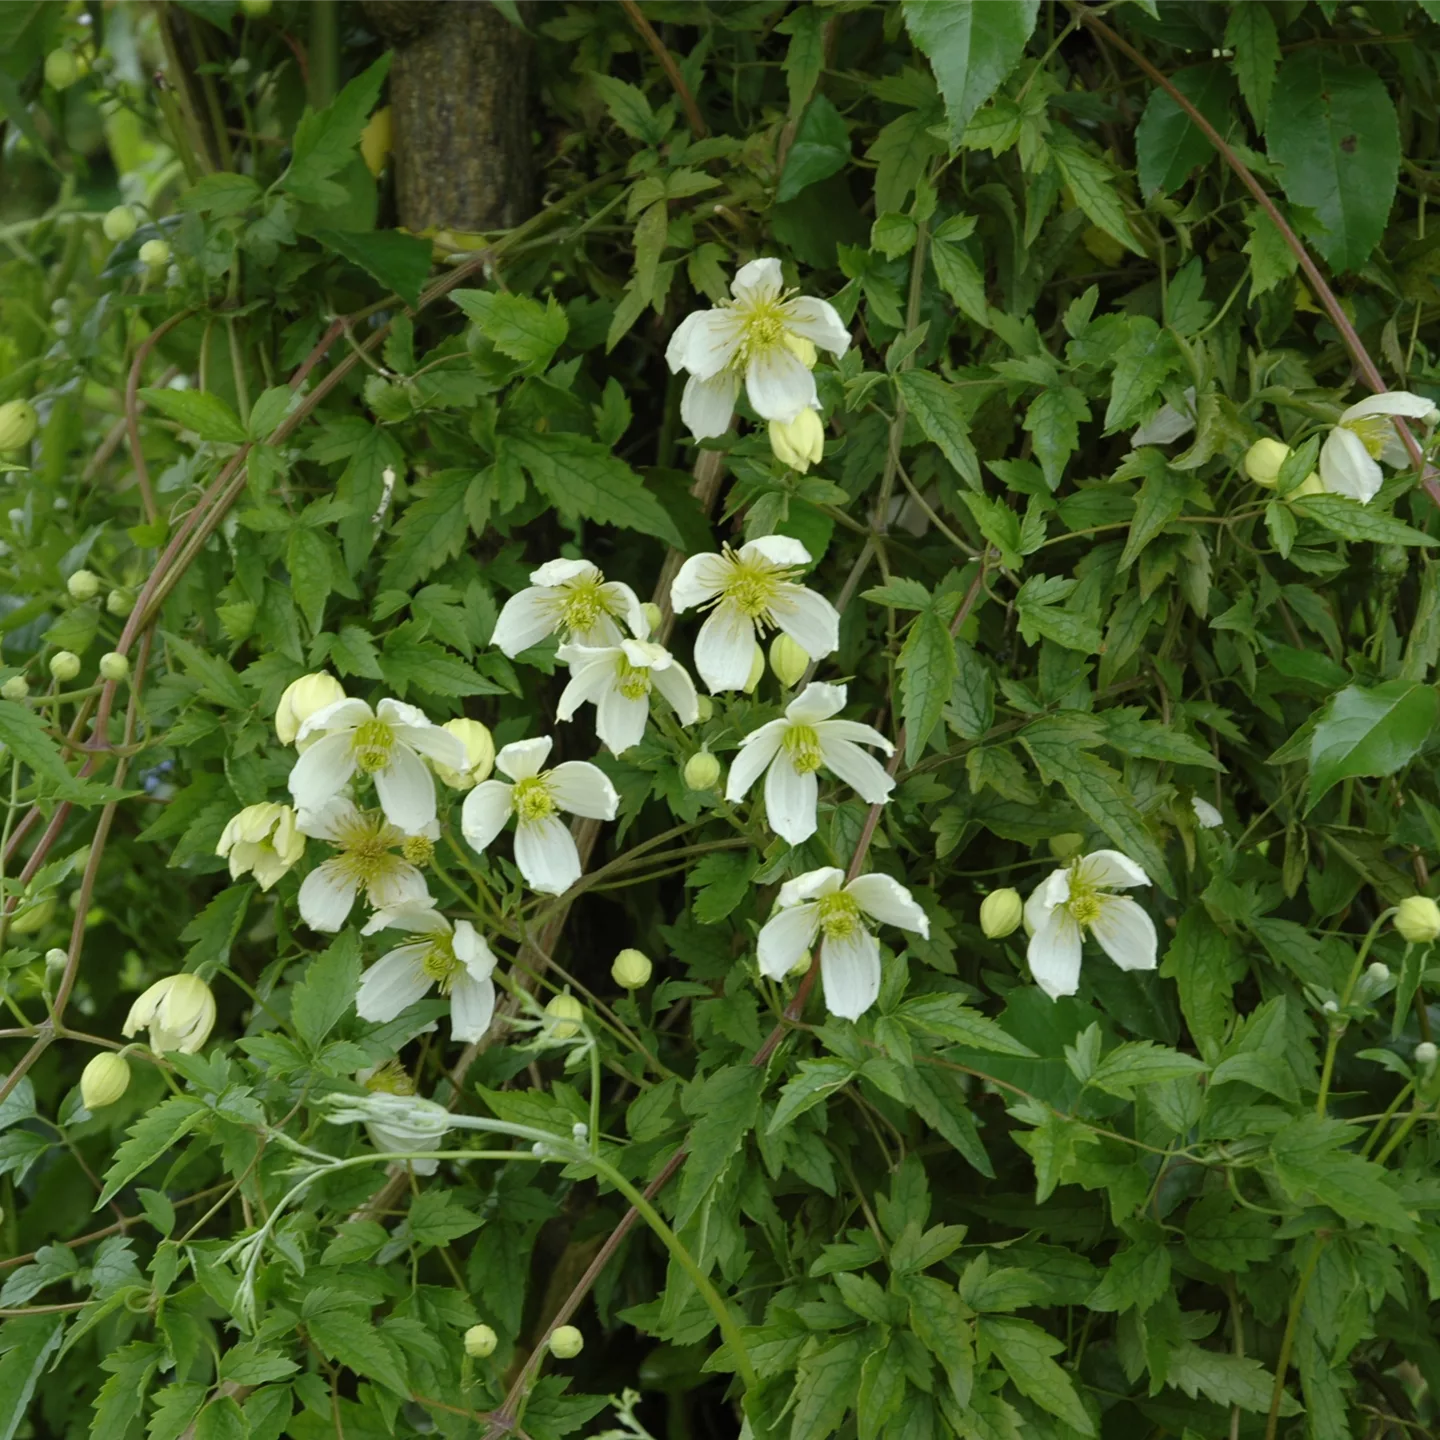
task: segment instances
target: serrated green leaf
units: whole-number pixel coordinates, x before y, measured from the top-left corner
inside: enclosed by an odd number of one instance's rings
[[[99,1210],[126,1184],[143,1171],[197,1125],[205,1116],[205,1109],[199,1102],[185,1096],[173,1096],[160,1102],[134,1123],[127,1132],[127,1138],[116,1150],[111,1164],[105,1173],[104,1186],[93,1209]]]
[[[500,353],[524,365],[533,373],[543,370],[569,334],[569,323],[564,312],[551,296],[544,305],[530,297],[504,292],[457,290],[451,296]]]
[[[927,437],[936,445],[956,472],[973,487],[979,490],[981,483],[978,458],[969,434],[969,419],[958,390],[940,377],[927,371],[912,369],[898,374],[895,378],[901,397]]]
[[[689,1157],[685,1166],[673,1225],[678,1231],[688,1223],[757,1122],[764,1085],[763,1068],[746,1065],[730,1065],[691,1083],[683,1098],[684,1110],[695,1119],[688,1143]]]
[[[977,1322],[980,1341],[997,1358],[1017,1390],[1081,1435],[1094,1436],[1095,1429],[1069,1375],[1049,1357],[1062,1348],[1061,1343],[1030,1322],[1010,1317],[982,1316]]]
[[[786,1082],[767,1128],[769,1135],[782,1130],[801,1114],[819,1104],[854,1078],[856,1071],[847,1061],[833,1059],[801,1060],[796,1073]]]
[[[336,937],[324,952],[311,961],[301,982],[295,986],[291,1001],[291,1017],[298,1034],[312,1051],[318,1049],[325,1038],[353,1004],[360,978],[360,949],[358,940],[353,931],[347,930]]]
[[[1347,778],[1359,776],[1378,777],[1394,774],[1411,761],[1434,732],[1440,700],[1432,686],[1391,680],[1373,688],[1351,685],[1331,697],[1314,728],[1309,744],[1310,782],[1306,809],[1311,809],[1334,785]]]
[[[407,1400],[410,1392],[399,1347],[374,1325],[369,1314],[349,1309],[333,1309],[309,1317],[306,1322],[310,1337],[326,1357],[338,1362],[358,1376],[374,1381]]]
[[[938,726],[957,674],[955,648],[947,626],[934,611],[926,609],[920,613],[911,627],[897,663],[901,673],[902,715],[905,726],[905,758],[907,765],[915,764]]]
[[[1350,540],[1383,544],[1428,547],[1440,546],[1440,540],[1390,516],[1382,514],[1354,500],[1339,495],[1309,495],[1293,501],[1297,515],[1314,520],[1332,532]]]
[[[204,391],[161,388],[143,388],[138,392],[141,399],[151,408],[196,434],[201,440],[238,445],[245,443],[248,437],[245,427],[230,406],[217,396]]]

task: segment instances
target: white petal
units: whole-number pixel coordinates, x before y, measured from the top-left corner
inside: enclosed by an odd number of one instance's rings
[[[785,753],[776,755],[767,773],[765,791],[767,821],[770,828],[792,845],[799,845],[812,836],[817,828],[818,781],[814,773],[799,774]]]
[[[795,354],[781,343],[752,354],[745,375],[747,395],[754,410],[763,419],[787,422],[793,419],[804,409],[817,403],[816,385],[813,374]]]
[[[754,623],[740,608],[728,601],[723,601],[712,610],[699,631],[694,650],[696,668],[712,693],[743,689],[749,677],[754,659],[756,640]]]
[[[845,940],[826,938],[821,946],[821,977],[826,1007],[832,1014],[852,1020],[858,1019],[874,1002],[878,996],[882,977],[879,948],[876,938],[861,927]]]
[[[1192,807],[1198,823],[1202,828],[1210,829],[1222,827],[1224,823],[1224,818],[1222,812],[1209,802],[1196,795],[1191,800]]]
[[[561,894],[580,878],[581,868],[578,852],[569,829],[554,815],[540,820],[517,825],[515,841],[515,858],[520,871],[531,888],[542,894]]]
[[[475,980],[489,979],[498,961],[488,945],[469,921],[461,920],[455,926],[453,944],[456,956],[465,966],[470,977]]]
[[[711,309],[692,313],[677,329],[667,347],[667,362],[674,374],[683,369],[703,380],[727,370],[743,337],[744,321],[735,311],[728,309]]]
[[[738,270],[731,284],[732,294],[737,301],[752,303],[756,300],[772,299],[783,290],[783,274],[780,260],[772,257],[762,257],[749,262]]]
[[[821,736],[821,752],[825,767],[854,790],[863,800],[872,805],[886,803],[895,787],[895,781],[875,759],[850,741]]]
[[[707,378],[691,375],[685,385],[681,399],[681,420],[696,440],[722,437],[730,427],[739,393],[740,377],[732,371],[724,370]]]
[[[511,743],[501,748],[496,757],[496,767],[504,774],[516,781],[534,776],[542,769],[553,747],[553,739],[549,737],[538,737]]]
[[[827,599],[806,587],[789,583],[783,584],[770,609],[771,617],[778,628],[791,637],[813,659],[819,659],[834,652],[839,646],[839,613]]]
[[[830,719],[843,709],[847,700],[847,687],[843,685],[833,685],[812,681],[801,694],[788,705],[785,712],[788,719],[798,723],[812,724]]]
[[[470,791],[463,801],[461,822],[463,835],[469,845],[478,852],[483,852],[506,825],[512,810],[512,786],[500,781],[490,780],[481,783]]]
[[[857,878],[846,887],[846,891],[860,906],[863,911],[878,921],[917,933],[926,938],[929,934],[929,921],[924,911],[914,900],[909,890],[891,877],[880,873],[872,873]]]
[[[760,930],[757,942],[757,955],[760,971],[772,980],[780,980],[811,950],[818,932],[818,912],[815,904],[802,904],[778,911]]]
[[[1111,888],[1127,888],[1150,883],[1149,877],[1142,868],[1121,852],[1114,850],[1106,849],[1089,853],[1077,865],[1077,878],[1090,885]]]
[[[619,796],[612,783],[602,770],[589,762],[564,762],[547,773],[546,782],[556,803],[568,813],[594,819],[613,820],[618,812]]]
[[[1379,490],[1383,482],[1383,473],[1377,461],[1371,458],[1359,437],[1349,430],[1337,426],[1331,430],[1320,451],[1319,470],[1322,485],[1326,492],[1350,497],[1365,505]]]
[[[640,600],[631,587],[621,582],[608,582],[602,588],[602,596],[607,609],[607,619],[611,614],[622,618],[635,634],[639,634],[642,626],[648,632],[648,626]]]
[[[1346,409],[1341,415],[1341,423],[1374,415],[1400,416],[1410,418],[1423,419],[1431,415],[1437,408],[1434,401],[1408,391],[1389,391],[1367,397]]]
[[[406,902],[376,912],[362,928],[361,934],[367,936],[388,929],[397,929],[413,933],[444,935],[452,934],[452,928],[448,919],[428,902]]]
[[[528,588],[511,596],[501,610],[492,634],[492,642],[509,658],[537,644],[553,632],[559,622],[559,609],[554,594],[539,588]]]
[[[593,562],[582,559],[558,558],[545,563],[528,576],[533,585],[548,588],[560,587],[579,580],[590,581],[603,581],[603,574]]]
[[[837,867],[822,867],[804,873],[786,882],[782,886],[776,900],[777,907],[785,908],[800,904],[834,892],[839,889],[844,879],[844,872]]]
[[[557,703],[556,717],[564,721],[570,720],[582,704],[597,704],[615,686],[617,678],[616,668],[617,650],[613,648],[597,648],[574,646],[561,646],[559,657],[572,665],[571,677]]]
[[[335,797],[351,779],[357,769],[349,733],[341,733],[325,736],[310,746],[299,757],[289,776],[288,785],[298,810],[315,811]]]
[[[1024,916],[1027,929],[1032,935],[1040,930],[1047,921],[1050,911],[1068,900],[1070,892],[1068,869],[1056,869],[1033,890],[1024,907]]]
[[[397,739],[434,763],[452,770],[464,770],[467,766],[466,747],[459,737],[440,726],[432,725],[427,721],[421,725],[408,724],[396,727]]]
[[[397,742],[391,748],[389,765],[374,774],[373,778],[381,807],[390,822],[407,835],[418,834],[436,819],[436,794],[434,777],[416,753],[406,745]],[[464,761],[463,749],[456,741],[461,766]]]
[[[326,933],[338,932],[343,926],[353,906],[358,887],[355,881],[347,877],[344,866],[339,862],[331,859],[320,865],[305,878],[299,890],[298,903],[302,919],[312,929]]]
[[[832,739],[877,747],[887,757],[893,755],[895,747],[881,732],[863,723],[839,719],[817,721],[814,726],[822,743]]]
[[[429,946],[422,944],[401,946],[385,955],[362,976],[356,998],[356,1013],[364,1020],[383,1023],[393,1019],[424,996],[432,984],[419,964]]]
[[[652,669],[652,683],[673,708],[681,726],[688,726],[697,722],[699,713],[698,699],[693,681],[683,666],[677,662],[660,669]]]
[[[751,732],[742,740],[740,749],[731,766],[727,781],[726,800],[733,803],[743,800],[751,787],[774,758],[780,747],[787,727],[785,721],[772,721]]]
[[[812,562],[812,556],[803,543],[791,537],[779,535],[771,535],[757,538],[744,544],[737,553],[740,561],[750,561],[757,557],[774,565],[790,569],[807,566]]]
[[[708,312],[696,311],[686,316],[673,332],[667,345],[665,355],[667,364],[672,374],[676,374],[688,368],[689,347],[696,341],[697,333],[702,329],[699,317]]]
[[[495,1005],[495,986],[489,978],[477,980],[465,973],[455,977],[450,993],[452,1037],[458,1041],[469,1043],[481,1040],[490,1025]]]
[[[648,695],[635,698],[625,696],[615,687],[603,695],[597,705],[596,732],[603,743],[617,756],[638,744],[643,738],[650,711]]]
[[[309,739],[322,732],[352,729],[375,717],[369,705],[362,700],[346,697],[334,702],[311,714],[302,724],[297,734],[297,743]]]
[[[1157,963],[1157,937],[1154,925],[1147,912],[1132,899],[1122,896],[1100,896],[1100,913],[1089,927],[1096,940],[1116,964],[1124,970],[1154,970]]]
[[[309,837],[337,841],[345,831],[354,826],[360,819],[360,812],[348,796],[339,795],[332,797],[316,809],[302,810],[298,814],[297,827],[301,833]]]
[[[424,875],[418,868],[404,861],[398,861],[385,867],[367,888],[367,898],[370,904],[378,909],[413,904],[429,907],[433,904]]]
[[[852,337],[835,308],[827,302],[813,297],[797,296],[783,304],[787,329],[836,356],[843,355]]]
[[[1082,943],[1079,928],[1064,908],[1056,907],[1048,911],[1030,939],[1027,957],[1034,978],[1042,990],[1053,999],[1075,994],[1078,987],[1081,963]]]
[[[702,605],[721,593],[733,569],[732,563],[722,554],[710,552],[689,557],[681,566],[672,584],[671,593],[671,606],[677,615],[691,608]]]

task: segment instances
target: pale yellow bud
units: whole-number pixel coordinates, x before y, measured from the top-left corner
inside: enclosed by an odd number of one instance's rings
[[[28,445],[33,438],[38,427],[38,413],[27,400],[15,399],[0,405],[0,451],[14,450]]]
[[[121,205],[113,208],[104,216],[102,223],[103,234],[113,243],[119,244],[129,240],[137,228],[137,218],[134,211],[129,206]]]
[[[12,934],[21,935],[33,934],[39,931],[49,922],[57,907],[55,895],[48,895],[26,908],[19,909],[10,919],[8,929]]]
[[[550,1351],[559,1359],[566,1360],[576,1357],[584,1347],[584,1339],[580,1329],[570,1325],[563,1325],[555,1329],[550,1336]]]
[[[824,451],[824,427],[819,415],[813,408],[806,407],[790,422],[769,421],[768,432],[772,452],[781,463],[802,473],[822,459]]]
[[[818,359],[817,348],[811,340],[786,329],[783,336],[783,344],[809,369],[813,369]]]
[[[1256,441],[1245,454],[1243,466],[1247,475],[1254,483],[1270,489],[1276,485],[1280,469],[1292,452],[1290,446],[1269,437]]]
[[[435,764],[435,773],[446,784],[456,789],[467,790],[486,779],[492,772],[496,752],[491,732],[480,722],[465,717],[446,721],[442,728],[461,741],[465,751],[465,768],[459,772],[441,764]]]
[[[583,1009],[579,1001],[566,993],[552,998],[546,1006],[547,1030],[552,1038],[560,1040],[572,1038],[580,1032],[580,1021],[583,1016]]]
[[[683,778],[687,787],[692,790],[701,791],[711,790],[717,785],[721,775],[721,764],[713,754],[706,750],[701,750],[687,761],[683,771]]]
[[[696,699],[697,713],[697,722],[702,724],[707,723],[714,717],[714,704],[712,699],[705,695],[697,695]]]
[[[797,978],[807,973],[812,966],[812,955],[807,952],[800,957],[790,968],[786,973],[788,978]]]
[[[80,66],[75,56],[67,50],[57,49],[47,53],[43,66],[45,82],[54,89],[58,91],[69,88],[80,76]]]
[[[393,148],[393,123],[391,106],[386,106],[376,110],[361,132],[360,143],[361,156],[372,176],[379,177]],[[262,0],[268,10],[269,0]],[[257,0],[250,0],[253,5]]]
[[[1430,944],[1440,937],[1440,908],[1433,899],[1423,896],[1411,896],[1401,902],[1394,917],[1395,928],[1407,942],[1414,944]]]
[[[67,579],[67,590],[71,598],[78,602],[84,602],[93,598],[98,594],[100,587],[99,578],[91,571],[84,569],[78,569]]]
[[[785,688],[790,688],[798,684],[811,663],[811,657],[796,641],[787,634],[780,632],[772,642],[769,654],[770,667]]]
[[[242,874],[252,873],[266,892],[296,864],[304,852],[305,836],[299,831],[297,813],[289,806],[275,802],[263,802],[243,808],[226,824],[216,850],[217,854],[228,859],[232,879],[238,879]]]
[[[757,642],[754,646],[751,669],[743,688],[745,694],[753,693],[764,673],[765,665],[765,658],[764,651]]]
[[[104,680],[116,682],[123,681],[129,674],[130,666],[127,657],[117,652],[109,652],[101,657],[98,667],[100,675]]]
[[[79,673],[81,665],[78,655],[66,650],[56,652],[49,662],[49,669],[52,676],[58,682],[64,683],[74,680]]]
[[[275,716],[276,734],[281,743],[287,745],[295,743],[300,728],[311,715],[347,697],[339,681],[326,672],[304,675],[293,682],[282,694]]]
[[[24,700],[29,693],[29,683],[23,675],[18,674],[8,678],[0,687],[0,698],[10,701],[15,702]]]
[[[464,1337],[464,1347],[466,1355],[478,1359],[485,1359],[492,1355],[497,1347],[498,1339],[495,1331],[487,1324],[478,1324],[467,1328]]]
[[[1012,934],[1019,926],[1023,917],[1023,902],[1018,892],[1011,887],[990,892],[985,898],[980,909],[980,920],[982,931],[988,939],[1000,939]]]
[[[625,948],[617,954],[613,963],[611,972],[614,982],[626,990],[633,990],[644,986],[650,980],[653,969],[652,963],[648,957],[637,949]]]
[[[134,592],[124,587],[119,587],[109,592],[106,602],[106,608],[108,613],[118,618],[125,618],[129,616],[134,608],[136,598]]]
[[[86,1066],[82,1073],[80,1084],[82,1103],[92,1112],[114,1103],[125,1093],[131,1079],[129,1066],[122,1055],[104,1050],[95,1056]]]
[[[158,268],[167,264],[171,257],[171,248],[165,240],[156,238],[144,242],[138,250],[138,260],[149,268]]]
[[[1067,861],[1080,851],[1084,843],[1084,836],[1073,832],[1066,832],[1050,837],[1048,845],[1053,857],[1063,862]]]
[[[650,633],[654,634],[662,624],[663,616],[660,606],[652,602],[642,602],[641,609],[644,616]]]
[[[1312,470],[1295,490],[1290,493],[1290,498],[1298,498],[1310,495],[1324,493],[1324,486],[1317,472]]]
[[[202,1048],[212,1029],[216,1018],[216,1003],[209,986],[194,973],[184,972],[164,978],[150,986],[133,1004],[122,1027],[122,1034],[131,1039],[139,1030],[149,1030],[150,1048],[159,1054],[173,1051],[196,1053]]]

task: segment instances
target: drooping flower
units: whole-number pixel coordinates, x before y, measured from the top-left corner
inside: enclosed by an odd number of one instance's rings
[[[295,743],[301,727],[311,715],[346,698],[344,690],[339,681],[326,672],[306,674],[290,684],[283,693],[276,710],[275,723],[277,737],[284,746]]]
[[[513,657],[558,631],[571,642],[594,646],[618,645],[624,636],[616,621],[623,618],[634,630],[640,619],[641,604],[632,589],[623,583],[606,581],[601,570],[589,561],[556,559],[530,573],[531,586],[510,597],[500,612],[491,640],[507,657]]]
[[[635,638],[627,638],[612,646],[596,647],[574,644],[561,645],[557,656],[571,668],[571,678],[557,704],[557,718],[568,721],[582,704],[593,703],[596,709],[596,732],[602,742],[617,756],[641,741],[649,715],[652,690],[658,690],[674,709],[682,727],[695,723],[698,717],[698,701],[694,685],[687,671],[663,646],[649,640],[650,627],[647,615],[641,614]]]
[[[443,1146],[443,1138],[451,1127],[451,1112],[436,1102],[399,1091],[393,1093],[384,1088],[377,1088],[362,1096],[333,1092],[324,1099],[328,1121],[335,1124],[362,1123],[377,1149],[389,1153],[436,1150]],[[432,1174],[438,1165],[436,1160],[408,1161],[419,1174]]]
[[[1435,402],[1405,390],[1372,395],[1346,409],[1320,449],[1319,470],[1321,486],[1326,492],[1350,497],[1365,505],[1380,489],[1384,479],[1379,460],[1397,469],[1408,463],[1408,454],[1391,420],[1395,416],[1428,421],[1436,412]]]
[[[563,812],[588,818],[613,820],[618,810],[619,797],[605,773],[589,762],[565,762],[549,770],[543,768],[554,743],[550,737],[541,737],[507,744],[496,756],[496,769],[510,781],[491,779],[475,787],[466,797],[462,810],[462,831],[468,843],[478,852],[483,852],[506,825],[512,813],[515,817],[515,861],[527,883],[539,893],[560,894],[581,877],[580,858],[570,831],[559,815]]]
[[[289,806],[272,802],[264,802],[244,808],[227,822],[216,850],[217,854],[228,859],[230,876],[235,879],[246,873],[253,873],[263,892],[267,891],[298,862],[304,852],[305,836],[298,828],[296,812]]]
[[[129,1039],[140,1030],[148,1030],[150,1047],[157,1055],[170,1052],[195,1053],[201,1049],[212,1030],[216,1017],[216,1003],[210,987],[197,975],[186,971],[164,978],[148,987],[132,1005],[122,1026],[122,1034]]]
[[[825,433],[823,423],[817,410],[806,406],[792,421],[771,420],[767,428],[772,452],[779,461],[802,474],[823,458]]]
[[[376,912],[362,929],[363,936],[392,928],[424,937],[391,950],[363,974],[356,998],[357,1015],[368,1021],[385,1022],[395,1018],[435,986],[450,999],[452,1035],[459,1041],[478,1041],[488,1028],[494,1011],[495,991],[491,976],[497,960],[482,937],[463,919],[453,924],[429,904],[405,903]]]
[[[730,770],[725,797],[732,802],[740,802],[761,774],[766,772],[765,800],[769,827],[792,845],[803,844],[817,829],[818,772],[823,766],[871,804],[886,803],[895,786],[894,780],[860,745],[877,746],[889,757],[895,748],[878,730],[858,722],[835,719],[846,703],[847,687],[813,682],[786,707],[785,718],[764,724],[744,737]]]
[[[811,659],[819,659],[839,648],[839,615],[827,599],[797,582],[794,577],[812,558],[800,541],[774,534],[746,543],[737,552],[730,549],[693,556],[684,562],[671,587],[672,608],[678,614],[695,607],[711,609],[695,642],[695,666],[712,692],[743,689],[754,664],[757,640],[769,629],[778,628],[795,640]]]
[[[301,884],[298,900],[302,919],[314,930],[331,933],[341,930],[359,894],[363,891],[368,904],[377,910],[407,903],[433,904],[419,864],[429,860],[439,825],[432,821],[429,834],[406,836],[379,811],[362,812],[347,796],[337,796],[316,810],[302,812],[299,824],[304,834],[330,842],[340,852],[314,869]]]
[[[882,979],[878,942],[865,923],[865,917],[929,937],[929,920],[908,889],[887,875],[871,873],[844,884],[844,872],[835,867],[823,867],[798,876],[781,886],[775,913],[761,929],[758,939],[759,968],[771,979],[780,980],[820,941],[821,980],[827,1010],[846,1019],[857,1020],[876,1000]]]
[[[728,428],[743,379],[751,407],[765,420],[788,422],[818,403],[812,367],[815,346],[839,357],[849,345],[850,336],[834,307],[824,301],[784,291],[780,260],[768,258],[754,260],[738,270],[731,287],[733,299],[687,316],[671,337],[665,356],[672,373],[689,372],[681,404],[681,418],[697,440],[719,436]]]
[[[344,699],[317,711],[302,723],[296,739],[303,750],[289,777],[289,788],[300,811],[317,810],[343,790],[358,770],[373,779],[380,805],[388,819],[405,834],[420,834],[437,819],[435,781],[421,756],[458,771],[465,765],[465,747],[457,737],[430,722],[418,708],[387,697],[373,710],[364,700]]]
[[[1115,850],[1100,850],[1074,860],[1067,867],[1053,871],[1032,893],[1025,905],[1025,921],[1031,933],[1027,958],[1037,984],[1052,998],[1074,994],[1078,988],[1084,931],[1088,930],[1117,965],[1126,970],[1152,970],[1156,967],[1157,937],[1153,921],[1135,901],[1112,891],[1151,883],[1143,870],[1126,856]]]
[[[433,1149],[438,1138],[433,1121],[421,1111],[421,1122],[415,1125],[407,1124],[403,1114],[365,1120],[365,1126],[368,1137],[377,1150],[387,1153],[403,1153]],[[416,1096],[415,1082],[398,1060],[393,1059],[378,1066],[362,1069],[353,1077],[372,1095],[412,1098]],[[435,1159],[418,1159],[406,1162],[418,1175],[434,1175],[440,1163]]]

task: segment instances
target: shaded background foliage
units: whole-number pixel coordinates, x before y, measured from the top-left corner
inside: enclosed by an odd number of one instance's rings
[[[1,7],[0,399],[33,398],[40,431],[8,459],[2,680],[25,674],[31,698],[0,702],[7,761],[5,993],[0,1428],[8,1436],[498,1434],[518,1420],[532,1437],[629,1432],[606,1397],[636,1385],[652,1436],[736,1435],[741,1413],[710,1310],[642,1226],[591,1276],[628,1206],[582,1167],[453,1163],[412,1185],[368,1164],[327,1174],[269,1237],[248,1324],[228,1243],[261,1225],[293,1181],[277,1130],[337,1157],[365,1154],[364,1134],[323,1124],[318,1098],[397,1050],[426,1096],[560,1134],[590,1117],[589,1075],[535,1029],[524,996],[574,987],[597,1038],[606,1157],[637,1185],[685,1165],[658,1202],[744,1327],[757,1436],[1425,1435],[1437,1424],[1435,1074],[1413,1058],[1430,1033],[1428,955],[1380,923],[1389,905],[1430,889],[1440,820],[1433,766],[1438,607],[1431,475],[1397,469],[1371,504],[1295,494],[1327,429],[1372,380],[1435,397],[1436,18],[1431,4],[695,4],[408,6],[196,3]],[[377,1028],[352,1013],[363,947],[352,930],[325,947],[297,922],[292,875],[268,897],[228,880],[214,845],[239,806],[280,797],[292,759],[270,727],[283,686],[307,670],[491,725],[498,743],[552,730],[558,683],[488,647],[497,609],[543,559],[581,553],[647,597],[682,555],[778,530],[804,541],[844,626],[822,678],[848,677],[853,712],[904,738],[898,793],[868,840],[866,807],[837,795],[799,853],[680,778],[701,739],[722,759],[787,698],[773,674],[688,735],[661,728],[608,769],[624,799],[577,892],[558,904],[523,895],[505,859],[446,866],[503,959],[514,1022],[468,1050],[422,1032],[437,1004]],[[853,349],[819,371],[826,459],[805,476],[783,469],[753,424],[695,451],[663,347],[684,314],[721,299],[737,264],[770,253],[852,323]],[[854,1027],[756,979],[753,937],[783,879],[859,849],[923,900],[932,937],[889,956],[880,1004]],[[1123,973],[1089,952],[1078,996],[1051,1002],[1030,983],[1022,935],[987,940],[975,918],[985,890],[1034,884],[1074,848],[1120,847],[1146,868],[1164,958],[1158,975]],[[88,1114],[75,1084],[144,985],[183,966],[212,981],[221,1015],[206,1054],[134,1069],[123,1100]],[[1240,462],[1262,435],[1302,451],[1274,490],[1253,485]],[[622,944],[658,960],[651,988],[620,996],[607,971]],[[589,1341],[576,1362],[547,1362],[542,1340],[572,1303]],[[493,1360],[465,1361],[458,1337],[479,1319],[502,1337]],[[1132,438],[1167,405],[1195,423],[1153,445]],[[47,699],[49,657],[80,653],[81,681]],[[138,679],[97,686],[96,657],[120,648]],[[121,200],[141,223],[115,244],[100,221]],[[565,757],[593,757],[580,723],[557,728]],[[102,593],[72,600],[64,582],[84,567]],[[426,44],[454,60],[443,78],[414,61]],[[1306,273],[1277,218],[1320,263]]]

